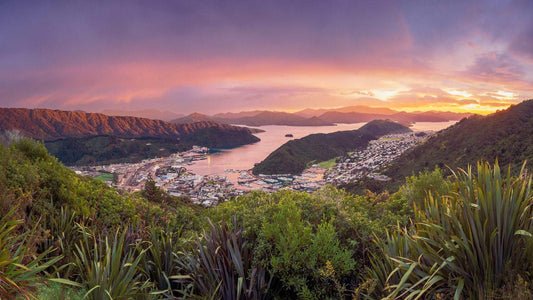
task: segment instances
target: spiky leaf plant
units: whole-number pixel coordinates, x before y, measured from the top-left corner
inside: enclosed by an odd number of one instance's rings
[[[15,232],[17,228],[22,222],[21,220],[13,220],[12,216],[17,208],[13,208],[5,215],[0,220],[0,299],[13,299],[22,297],[26,299],[36,299],[32,292],[35,286],[43,281],[41,276],[50,267],[62,258],[58,257],[48,260],[44,259],[54,250],[50,248],[39,255],[32,253],[29,243],[34,237],[34,232],[27,232],[19,236]]]
[[[150,286],[149,281],[144,280],[142,270],[140,270],[139,265],[145,254],[145,250],[137,251],[129,245],[126,245],[126,234],[127,230],[117,230],[112,237],[104,236],[99,238],[87,229],[82,227],[84,237],[82,241],[76,245],[75,261],[75,265],[84,288],[88,291],[85,297],[96,300],[109,299],[129,299],[146,294]]]
[[[531,238],[533,219],[531,184],[531,178],[522,171],[518,177],[513,177],[509,168],[505,176],[496,163],[493,169],[487,162],[479,162],[477,166],[477,177],[470,168],[453,173],[454,184],[446,193],[439,197],[428,196],[422,205],[415,206],[415,220],[411,231],[402,231],[408,245],[408,251],[403,244],[395,248],[404,250],[394,253],[387,253],[395,268],[389,275],[390,299],[424,299],[438,296],[457,299],[482,299],[502,297],[498,293],[520,276],[525,278],[531,269],[530,258],[533,253],[527,245]],[[404,239],[388,241],[393,244]]]
[[[167,297],[178,297],[188,295],[189,288],[178,281],[173,279],[187,277],[186,272],[182,267],[183,265],[178,262],[184,257],[177,254],[191,241],[187,238],[183,237],[181,229],[177,232],[167,231],[152,228],[150,232],[150,246],[147,250],[142,262],[142,265],[151,282],[155,283],[155,288],[158,292]]]
[[[204,236],[197,241],[197,252],[188,255],[185,267],[189,269],[194,286],[202,298],[206,297],[218,299],[270,299],[268,292],[272,280],[263,268],[252,266],[252,251],[248,247],[242,233],[242,228],[239,227],[235,217],[233,231],[225,224],[215,225],[209,220],[210,232],[204,232]]]

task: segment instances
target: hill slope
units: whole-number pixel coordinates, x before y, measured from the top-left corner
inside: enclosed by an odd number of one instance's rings
[[[469,164],[475,164],[477,160],[483,159],[493,163],[497,158],[501,167],[511,164],[513,170],[517,171],[525,159],[529,160],[529,168],[533,159],[533,100],[528,100],[504,110],[484,117],[478,116],[469,117],[446,129],[439,132],[422,144],[405,153],[391,166],[387,172],[391,176],[400,180],[426,168],[432,169],[436,166],[465,167]]]
[[[250,129],[221,124],[210,121],[198,122],[187,124],[173,124],[164,121],[133,117],[119,117],[93,113],[40,109],[0,108],[0,131],[18,130],[25,136],[45,141],[46,148],[62,162],[69,165],[90,164],[118,162],[132,162],[151,157],[167,155],[173,152],[187,150],[193,145],[198,145],[210,147],[233,147],[260,141],[257,137],[253,136]]]
[[[149,137],[170,138],[178,138],[182,140],[193,140],[201,145],[216,147],[236,146],[255,142],[259,140],[252,135],[248,129],[211,122],[198,122],[190,124],[174,124],[159,120],[154,120],[142,118],[123,116],[108,116],[103,114],[43,109],[0,108],[0,130],[18,130],[26,136],[43,140],[52,140],[69,137],[85,137],[101,135],[108,135],[127,138]],[[216,134],[220,135],[215,143],[202,137],[210,137]]]
[[[71,137],[45,142],[45,146],[50,154],[56,157],[65,165],[95,165],[130,162],[136,162],[148,158],[167,156],[173,153],[190,149],[192,145],[174,139],[166,138],[122,138],[114,136],[94,136],[78,138]]]
[[[274,151],[263,161],[254,167],[253,174],[292,174],[301,173],[306,167],[310,163],[314,161],[318,162],[328,160],[335,157],[343,155],[357,148],[363,148],[367,146],[369,141],[376,139],[380,136],[391,133],[399,133],[412,131],[408,128],[395,122],[380,120],[376,120],[369,123],[357,130],[335,132],[327,134],[313,134],[300,139],[292,140],[286,143]]]

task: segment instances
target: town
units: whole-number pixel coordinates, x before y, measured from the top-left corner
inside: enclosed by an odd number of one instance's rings
[[[324,180],[329,184],[340,184],[350,182],[355,182],[365,177],[380,181],[387,181],[391,179],[385,175],[379,174],[379,170],[391,162],[407,150],[415,146],[428,137],[433,132],[410,132],[412,133],[386,135],[377,140],[370,141],[366,149],[349,153],[344,157],[338,159],[336,165],[324,173]]]
[[[202,176],[191,172],[190,167],[197,161],[207,159],[209,148],[195,146],[189,151],[175,153],[167,157],[147,159],[137,163],[128,163],[94,166],[71,167],[77,174],[100,178],[116,188],[129,191],[137,191],[142,190],[146,180],[152,178],[158,186],[172,195],[189,197],[193,202],[207,206],[215,205],[222,201],[238,196],[253,190],[259,190],[271,192],[283,189],[312,192],[328,184],[339,184],[359,180],[365,177],[369,177],[378,180],[390,180],[384,175],[379,174],[379,170],[408,149],[418,144],[429,136],[433,132],[412,132],[404,134],[396,134],[384,136],[379,139],[371,141],[366,149],[350,152],[345,156],[334,159],[334,163],[328,165],[320,164],[313,164],[300,175],[283,174],[275,175],[253,175],[251,170],[242,170],[226,169],[223,174]]]

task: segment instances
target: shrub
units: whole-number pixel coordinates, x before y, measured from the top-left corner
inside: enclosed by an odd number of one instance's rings
[[[297,294],[300,298],[317,299],[337,293],[331,286],[331,280],[338,281],[352,271],[355,265],[355,261],[352,257],[352,252],[345,247],[340,246],[340,242],[336,236],[334,227],[331,223],[324,221],[319,224],[315,233],[312,225],[302,219],[301,210],[293,203],[282,201],[279,204],[279,210],[271,218],[265,219],[258,240],[258,245],[256,249],[256,254],[262,265],[281,281],[287,293]],[[335,273],[330,272],[324,275],[331,268]]]
[[[358,283],[359,276],[370,263],[370,254],[377,250],[377,246],[373,241],[374,236],[385,237],[385,229],[399,225],[406,226],[413,211],[405,197],[398,193],[391,196],[385,193],[377,195],[370,193],[366,195],[354,197],[330,185],[312,194],[283,190],[270,194],[256,191],[221,204],[207,211],[214,221],[229,220],[234,214],[243,225],[244,233],[255,253],[254,257],[273,274],[276,288],[289,295],[296,296],[298,289],[316,284],[318,290],[323,289],[323,295],[338,295],[338,289],[334,281],[338,282],[347,291],[355,288]],[[345,265],[335,260],[334,254],[309,247],[313,242],[319,240],[342,253],[348,248],[351,258],[344,258]],[[335,277],[327,276],[328,261],[334,271]],[[313,265],[317,258],[308,258],[315,255],[313,251],[320,257],[318,264]],[[271,262],[276,264],[284,272],[277,272]],[[294,259],[289,258],[285,259],[282,253],[292,254]],[[293,285],[294,278],[298,278],[302,284]],[[292,247],[290,252],[283,250],[288,244]],[[347,265],[350,272],[344,272]],[[304,269],[299,271],[300,263]],[[284,288],[282,276],[286,282]]]

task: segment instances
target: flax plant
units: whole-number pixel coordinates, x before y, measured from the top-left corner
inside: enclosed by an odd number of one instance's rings
[[[46,261],[46,257],[54,250],[51,248],[38,255],[32,252],[30,248],[30,242],[34,237],[35,232],[27,232],[19,236],[15,232],[17,228],[22,222],[21,220],[15,220],[11,219],[16,209],[15,207],[0,219],[0,299],[18,299],[22,298],[29,299],[36,299],[33,293],[34,288],[45,280],[42,275],[49,275],[44,272],[62,258],[56,257]]]
[[[75,265],[82,283],[87,292],[85,298],[97,300],[114,299],[131,299],[137,297],[146,296],[150,287],[149,281],[145,280],[143,272],[139,267],[142,259],[145,254],[145,250],[138,251],[133,247],[126,245],[126,230],[117,230],[111,238],[106,236],[99,239],[85,228],[81,228],[84,236],[82,241],[76,245],[75,261]]]
[[[496,163],[493,169],[487,162],[478,162],[477,167],[477,177],[470,168],[453,173],[454,185],[444,195],[437,197],[430,195],[425,199],[423,205],[415,205],[414,225],[410,231],[404,230],[402,234],[407,242],[409,249],[405,249],[405,243],[396,248],[404,250],[386,254],[395,267],[388,277],[389,299],[423,299],[437,297],[460,299],[488,299],[502,297],[498,292],[503,290],[521,276],[526,277],[531,268],[529,257],[533,254],[528,244],[531,240],[533,212],[532,208],[531,177],[527,177],[523,169],[518,177],[512,177],[510,167],[504,176]]]
[[[263,268],[253,266],[252,252],[242,234],[243,230],[239,227],[235,217],[234,222],[234,229],[230,230],[227,224],[215,225],[209,221],[210,231],[204,232],[204,236],[197,239],[197,252],[189,254],[184,262],[184,268],[188,269],[193,283],[202,298],[225,299],[269,299],[273,298],[269,291],[272,279]]]
[[[179,263],[184,259],[184,255],[180,255],[185,247],[191,241],[187,238],[183,237],[181,229],[176,232],[169,231],[169,232],[152,228],[150,234],[150,246],[147,250],[142,262],[142,265],[151,282],[153,282],[158,293],[170,298],[183,298],[189,296],[189,293],[192,288],[186,284],[181,284],[178,279],[186,279],[190,277],[184,273],[183,263]]]

